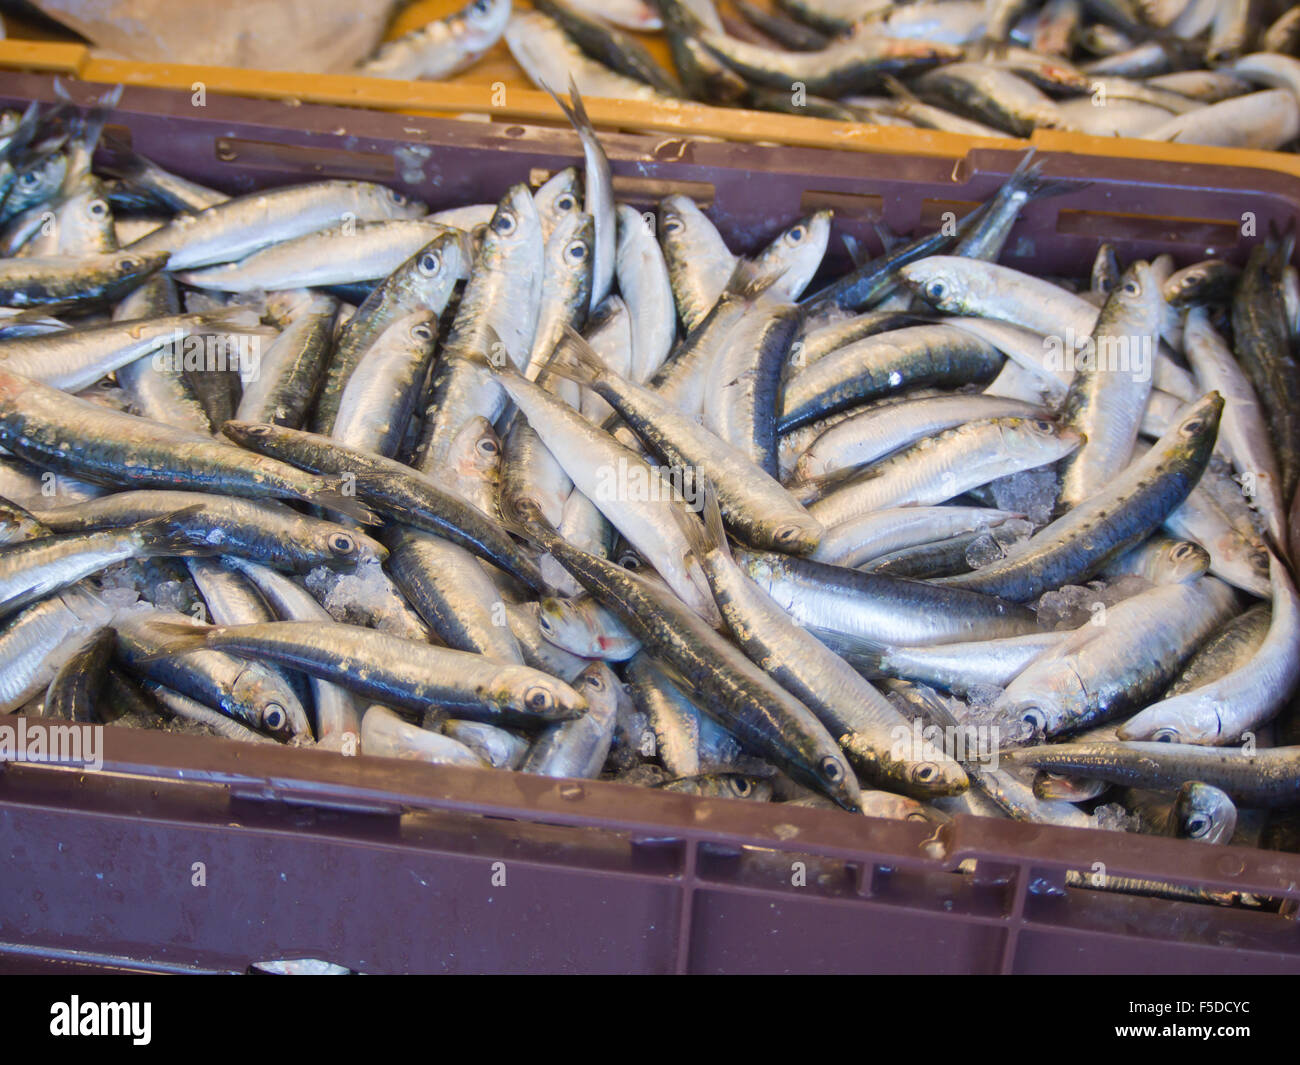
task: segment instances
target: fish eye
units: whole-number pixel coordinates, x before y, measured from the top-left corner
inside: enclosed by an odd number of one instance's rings
[[[752,790],[751,782],[746,778],[744,776],[732,778],[732,788],[737,796],[743,798],[749,795]]]
[[[1038,430],[1044,432],[1051,432],[1055,428],[1052,422],[1044,419],[1035,419],[1031,424]]]
[[[535,686],[526,691],[524,697],[525,705],[530,709],[536,711],[545,711],[551,709],[554,703],[551,693],[546,688]]]
[[[494,457],[499,453],[499,449],[495,440],[485,437],[478,442],[477,449],[483,454],[487,456]]]
[[[568,212],[576,208],[576,200],[571,194],[565,193],[558,197],[555,202],[556,209],[562,212]]]
[[[788,543],[796,539],[800,530],[794,526],[786,526],[777,530],[774,536],[775,540],[780,543]]]
[[[1173,743],[1181,741],[1181,737],[1177,729],[1171,726],[1167,726],[1159,729],[1151,736],[1153,741],[1165,743]]]
[[[662,224],[664,232],[670,234],[676,234],[683,231],[685,227],[684,223],[678,216],[670,214],[665,217]]]
[[[947,289],[946,283],[939,279],[934,279],[925,285],[924,290],[926,296],[932,300],[940,300],[945,296]]]
[[[791,244],[795,244],[801,242],[807,234],[806,228],[801,223],[790,228],[787,233],[787,241]]]
[[[1123,284],[1123,290],[1126,295],[1135,297],[1141,295],[1142,288],[1139,282],[1135,278],[1131,278]]]
[[[596,674],[592,674],[587,677],[586,684],[590,687],[599,692],[605,690],[605,683],[602,677]]]
[[[1197,815],[1188,819],[1185,824],[1185,830],[1188,836],[1192,838],[1200,838],[1209,832],[1211,825],[1210,819],[1203,815]]]
[[[130,272],[138,269],[141,264],[137,259],[127,257],[119,260],[119,269],[124,272]]]
[[[491,226],[494,231],[503,236],[508,236],[516,230],[517,224],[513,214],[507,211],[499,211],[492,221]]]
[[[626,553],[620,557],[618,561],[620,566],[627,569],[635,571],[641,569],[641,561],[638,556],[632,553]]]
[[[419,341],[426,342],[431,341],[434,335],[432,330],[428,324],[424,323],[420,323],[413,327],[411,334],[413,338]]]
[[[1047,715],[1043,708],[1033,705],[1021,708],[1021,720],[1028,725],[1034,734],[1045,732],[1048,724]]]
[[[588,249],[586,243],[580,240],[576,240],[571,242],[565,250],[565,258],[575,263],[581,263],[586,261],[588,257]]]
[[[819,765],[820,773],[825,780],[831,783],[837,783],[843,779],[844,775],[843,768],[839,760],[829,755],[822,759]]]
[[[928,820],[925,814],[921,811],[914,810],[907,813],[904,820],[911,821],[919,821],[923,822]]]
[[[478,0],[471,6],[471,11],[474,15],[481,16],[487,15],[491,9],[490,5],[487,0]]]
[[[1195,555],[1195,546],[1187,542],[1181,542],[1172,550],[1172,557],[1176,560],[1181,560],[1191,557]]]
[[[406,205],[409,201],[407,196],[395,190],[389,189],[388,193],[393,203],[399,206]]]
[[[87,211],[92,217],[99,218],[105,217],[108,213],[109,208],[106,202],[101,199],[94,199],[88,204]]]
[[[341,532],[331,533],[328,539],[328,548],[337,555],[351,555],[357,550],[356,542],[351,535]]]
[[[34,171],[28,171],[21,176],[20,181],[21,184],[28,188],[35,187],[41,181],[40,174]]]
[[[1184,436],[1193,436],[1199,433],[1203,427],[1204,423],[1202,419],[1198,418],[1189,421],[1182,426],[1181,431]]]
[[[553,626],[549,618],[546,614],[539,614],[539,628],[542,632],[547,633],[553,632]]]
[[[426,252],[420,259],[418,263],[418,269],[427,276],[431,276],[439,272],[441,267],[441,260],[439,255],[434,252]]]
[[[938,774],[938,767],[930,763],[922,763],[914,768],[911,775],[914,782],[923,784],[927,784],[937,778]]]
[[[268,730],[279,731],[287,724],[287,712],[280,704],[272,702],[267,704],[262,715],[262,723]]]

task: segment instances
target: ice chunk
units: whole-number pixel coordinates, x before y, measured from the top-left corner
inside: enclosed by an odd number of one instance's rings
[[[1021,472],[994,480],[989,484],[996,506],[1000,509],[1022,513],[1036,526],[1046,525],[1050,520],[1059,488],[1059,480],[1053,467],[1046,467]]]
[[[965,553],[966,562],[973,570],[988,565],[1005,557],[1005,551],[1003,547],[994,537],[991,533],[984,533],[968,543]]]
[[[1131,814],[1121,805],[1117,803],[1104,803],[1095,809],[1093,815],[1099,829],[1116,831],[1135,832],[1139,830],[1139,818]]]
[[[1047,628],[1055,630],[1074,629],[1086,623],[1105,605],[1099,586],[1066,585],[1057,590],[1045,593],[1038,601],[1036,607],[1040,624]]]

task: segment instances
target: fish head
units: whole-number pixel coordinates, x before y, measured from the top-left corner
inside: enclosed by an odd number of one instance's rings
[[[543,637],[553,643],[584,657],[594,657],[589,652],[592,641],[591,625],[585,615],[575,608],[573,599],[549,596],[539,600],[538,627]]]
[[[365,562],[383,562],[390,554],[385,546],[360,531],[332,523],[320,522],[321,528],[314,527],[312,531],[316,553],[332,569],[351,569]]]
[[[427,206],[422,203],[399,191],[382,185],[378,194],[377,209],[387,217],[395,219],[418,218],[427,214]]]
[[[491,47],[501,37],[510,18],[512,7],[512,0],[475,0],[460,12],[464,29],[461,39],[466,51],[479,52]]]
[[[1176,797],[1173,808],[1175,831],[1179,837],[1211,844],[1227,844],[1230,840],[1237,825],[1237,809],[1230,797],[1220,788],[1197,781],[1190,781],[1183,784]]]
[[[733,797],[738,799],[761,802],[770,802],[773,795],[773,785],[770,781],[761,777],[738,773],[718,774],[718,797]]]
[[[906,284],[937,309],[954,314],[966,314],[970,305],[972,275],[963,269],[948,256],[932,256],[917,262],[906,264],[898,272]]]
[[[1224,398],[1217,392],[1210,392],[1192,404],[1173,431],[1177,447],[1190,462],[1207,462],[1209,453],[1217,439],[1219,426],[1224,407]],[[1170,438],[1168,431],[1162,441]]]
[[[1052,462],[1077,449],[1082,441],[1082,435],[1075,430],[1046,419],[1020,418],[1000,419],[1001,436],[1007,450],[1032,462],[1035,458],[1040,461],[1034,465]]]
[[[458,431],[448,452],[448,466],[462,479],[482,480],[492,478],[499,470],[502,454],[500,438],[489,421],[481,416],[474,416]]]
[[[947,821],[947,817],[932,807],[927,806],[915,799],[885,791],[867,790],[861,793],[861,807],[864,816],[893,820],[933,823],[941,823]]]
[[[1104,793],[1110,786],[1107,782],[1081,777],[1042,770],[1038,770],[1035,774],[1033,782],[1033,794],[1041,800],[1052,800],[1078,803],[1095,798]]]
[[[773,549],[789,555],[802,556],[811,554],[816,548],[825,532],[824,526],[813,517],[796,515],[772,529],[770,538]]]
[[[532,719],[544,721],[561,721],[580,716],[588,707],[587,698],[562,681],[537,670],[520,666],[510,666],[500,670],[491,682],[491,693],[496,704]]]
[[[575,167],[570,166],[556,173],[538,188],[534,196],[534,203],[539,216],[547,228],[551,229],[564,217],[581,211],[583,205],[579,185],[578,173]]]
[[[812,766],[818,789],[845,809],[858,812],[860,808],[861,789],[858,780],[843,753],[834,742],[828,740],[827,748],[815,754]]]
[[[406,263],[400,272],[401,283],[411,299],[411,306],[438,309],[444,306],[455,284],[467,276],[471,256],[466,245],[465,234],[458,230],[449,229],[438,234]]]
[[[1160,547],[1155,565],[1159,571],[1168,574],[1168,578],[1180,584],[1204,575],[1208,570],[1211,559],[1209,552],[1199,544],[1188,540],[1164,542]]]
[[[1157,324],[1165,301],[1162,282],[1151,263],[1140,260],[1132,263],[1122,275],[1120,283],[1110,297],[1129,310],[1132,315]]]
[[[675,244],[679,247],[684,243],[691,228],[710,223],[704,218],[700,209],[689,196],[674,194],[663,198],[658,206],[659,224],[659,232],[664,238],[666,254]]]
[[[236,677],[230,688],[230,699],[237,704],[254,708],[261,730],[283,741],[296,737],[311,738],[311,730],[305,710],[297,697],[282,676],[259,664],[251,664]]]
[[[169,259],[170,252],[136,252],[128,249],[114,254],[108,260],[109,271],[121,279],[142,278],[150,276],[163,268]]]
[[[586,700],[588,715],[599,714],[601,720],[607,721],[611,719],[617,710],[622,685],[617,676],[604,661],[597,661],[590,664],[573,680],[572,689]]]
[[[1067,663],[1055,662],[1052,669],[1040,671],[1040,676],[1026,678],[1024,674],[993,703],[991,729],[1000,747],[1011,748],[1025,745],[1050,735],[1065,717],[1066,697],[1065,687],[1076,689],[1076,694],[1082,694],[1082,684]]]
[[[557,222],[548,239],[546,247],[547,269],[555,269],[557,273],[570,279],[570,285],[576,282],[586,282],[591,275],[595,240],[594,219],[592,215],[579,211],[572,211]],[[586,306],[587,299],[582,299],[581,305]]]
[[[1215,744],[1223,741],[1222,713],[1227,709],[1208,689],[1199,689],[1152,704],[1125,722],[1117,730],[1118,739],[1128,741],[1139,740],[1174,743]]]
[[[506,261],[512,252],[528,246],[532,242],[541,240],[541,223],[532,197],[525,184],[517,184],[509,189],[499,202],[484,235],[480,256],[492,258],[502,262]]]

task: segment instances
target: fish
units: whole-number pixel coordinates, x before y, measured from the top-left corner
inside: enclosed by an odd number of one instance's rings
[[[471,66],[501,39],[512,12],[511,0],[474,0],[463,8],[443,18],[432,20],[418,28],[380,45],[373,55],[356,65],[357,72],[367,76],[403,79],[444,79]]]

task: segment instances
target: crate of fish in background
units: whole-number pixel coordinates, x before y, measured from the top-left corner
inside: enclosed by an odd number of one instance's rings
[[[114,22],[110,8],[90,15],[69,4],[44,4],[62,23],[36,18],[30,8],[9,21],[11,38],[0,42],[0,66],[55,71],[103,81],[427,113],[473,115],[491,121],[554,121],[559,113],[543,88],[562,90],[572,77],[599,128],[670,132],[682,135],[955,157],[1006,138],[1027,138],[1040,147],[1086,154],[1129,154],[1166,162],[1208,161],[1296,170],[1291,151],[1300,130],[1298,106],[1300,19],[1286,5],[1207,0],[1167,3],[1084,5],[1072,0],[1032,5],[976,0],[894,4],[865,0],[847,4],[635,0],[600,6],[585,0],[484,0],[463,7],[452,0],[425,0],[396,9],[386,27],[380,10],[321,12],[316,21],[341,20],[340,33],[293,33],[294,5],[270,4],[267,38],[299,42],[266,55],[227,38],[240,13],[213,27],[159,10],[156,25],[132,34]],[[257,20],[259,0],[246,0],[242,17]]]
[[[1286,558],[1295,548],[1296,289],[1290,236],[1300,185],[1276,171],[983,150],[962,160],[696,142],[591,133],[573,96],[574,131],[417,118],[211,97],[0,77],[8,141],[0,421],[6,515],[0,789],[0,957],[8,967],[223,970],[307,961],[349,970],[1052,971],[1068,949],[1073,969],[1295,971],[1297,601]]]

